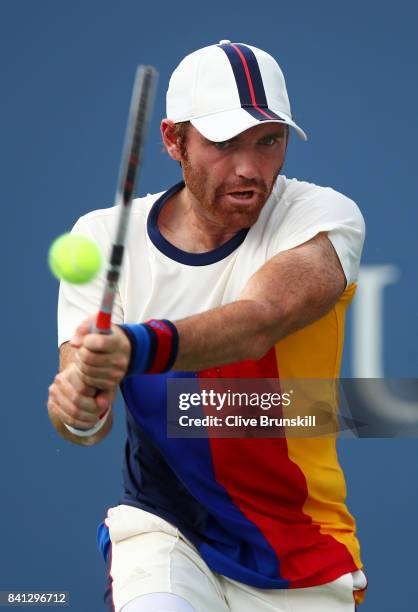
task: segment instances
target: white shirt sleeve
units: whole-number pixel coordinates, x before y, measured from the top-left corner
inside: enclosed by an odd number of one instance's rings
[[[102,253],[103,264],[99,274],[90,282],[82,285],[70,284],[61,280],[58,302],[58,346],[71,339],[77,326],[88,316],[97,314],[100,306],[105,283],[107,263],[111,247],[111,238],[107,225],[100,216],[89,214],[79,219],[74,226],[71,233],[84,235],[97,243]],[[123,323],[123,311],[119,291],[115,296],[115,300],[112,318],[113,323]]]
[[[330,188],[326,188],[307,183],[290,180],[286,189],[280,201],[280,221],[276,230],[270,246],[270,256],[288,249],[294,248],[311,239],[320,232],[327,232],[329,238],[332,243],[339,258],[347,281],[347,286],[356,281],[358,276],[361,254],[365,236],[365,223],[359,208],[352,200]]]

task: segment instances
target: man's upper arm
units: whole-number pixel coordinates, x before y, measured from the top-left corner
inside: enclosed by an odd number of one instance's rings
[[[286,191],[287,195],[283,203],[277,207],[278,215],[278,220],[271,228],[272,236],[268,251],[268,259],[279,253],[293,249],[307,243],[320,233],[326,234],[333,246],[343,269],[348,286],[357,280],[361,255],[365,236],[365,223],[360,210],[354,201],[330,188],[325,188],[305,183],[295,182],[295,185]]]
[[[346,278],[337,254],[326,233],[320,233],[300,246],[279,253],[266,262],[249,280],[240,297],[258,302],[270,321],[273,328],[277,328],[280,338],[324,316],[335,304],[344,291],[346,284]]]

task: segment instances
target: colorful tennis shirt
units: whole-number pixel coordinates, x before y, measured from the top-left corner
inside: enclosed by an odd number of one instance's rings
[[[128,377],[121,386],[126,406],[127,434],[121,503],[138,507],[158,515],[175,525],[193,542],[210,568],[231,578],[259,588],[282,589],[315,586],[362,568],[355,522],[345,503],[346,485],[337,455],[335,438],[172,438],[167,436],[167,377],[228,378],[333,379],[339,376],[343,345],[345,313],[355,291],[364,234],[364,221],[355,203],[332,189],[280,176],[256,223],[249,229],[242,230],[220,247],[205,253],[187,253],[170,244],[158,230],[158,214],[169,198],[184,186],[182,182],[163,193],[134,200],[124,264],[114,311],[114,323],[140,322],[153,318],[177,320],[236,300],[249,279],[265,262],[276,254],[304,243],[320,232],[327,232],[341,262],[347,281],[346,289],[333,309],[320,319],[281,340],[260,360],[249,360],[200,372],[170,372],[165,375],[147,375]],[[78,323],[98,310],[104,281],[104,273],[87,286],[61,284],[59,300],[59,344],[70,339]],[[114,207],[92,212],[80,218],[72,230],[96,239],[105,255],[109,253],[118,210]],[[108,540],[107,529],[101,528],[101,544],[106,554]]]

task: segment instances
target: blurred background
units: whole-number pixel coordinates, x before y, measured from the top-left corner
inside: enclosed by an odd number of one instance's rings
[[[265,0],[261,5],[250,5],[234,0],[198,4],[191,1],[148,3],[132,0],[37,0],[0,0],[1,112],[0,116],[3,229],[2,372],[4,437],[0,446],[0,479],[3,497],[0,513],[0,590],[70,590],[71,607],[79,612],[101,610],[105,570],[95,546],[95,528],[109,507],[118,502],[124,434],[123,405],[117,403],[114,433],[96,448],[74,447],[59,438],[49,423],[46,411],[47,389],[57,370],[56,307],[58,285],[45,266],[48,244],[87,211],[112,205],[135,67],[139,63],[152,63],[160,72],[159,89],[139,187],[139,195],[164,190],[179,180],[179,167],[162,152],[158,123],[165,114],[165,92],[170,74],[185,54],[225,38],[261,47],[277,58],[285,73],[294,118],[310,135],[307,144],[292,135],[284,174],[340,190],[358,203],[366,219],[367,233],[359,292],[348,321],[343,376],[416,379],[418,362],[417,207],[416,157],[418,88],[417,77],[418,39],[416,35],[417,5],[411,1],[349,2],[296,0],[291,3]],[[418,495],[418,441],[414,439],[339,439],[340,459],[347,478],[348,504],[357,521],[363,561],[371,585],[361,612],[408,611],[417,597],[416,563]],[[396,413],[398,401],[394,390],[385,397]],[[407,398],[412,406],[418,401],[414,392]]]

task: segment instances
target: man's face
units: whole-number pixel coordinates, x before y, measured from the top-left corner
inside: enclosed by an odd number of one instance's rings
[[[181,158],[185,184],[192,196],[192,204],[200,209],[200,212],[217,225],[224,227],[239,229],[251,226],[256,222],[261,211],[271,192],[276,179],[283,165],[286,151],[288,130],[284,124],[270,123],[253,127],[230,140],[218,143],[207,140],[191,125],[188,131]]]

